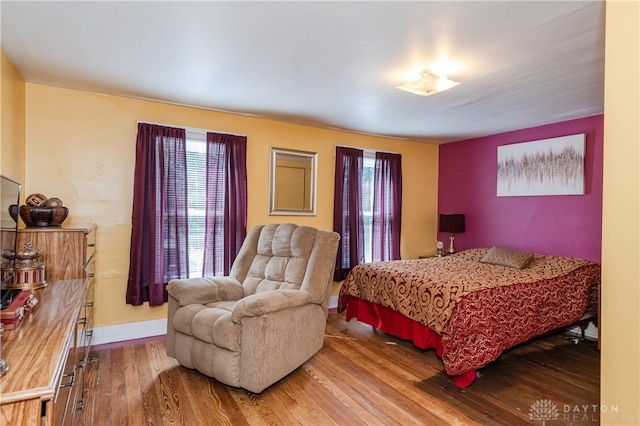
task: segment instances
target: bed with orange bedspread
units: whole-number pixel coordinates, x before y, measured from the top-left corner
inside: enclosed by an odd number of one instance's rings
[[[537,336],[568,326],[597,313],[597,290],[600,280],[600,266],[586,260],[557,256],[534,254],[525,267],[521,269],[480,262],[487,255],[488,248],[477,248],[438,258],[377,262],[358,265],[351,270],[340,289],[338,312],[346,311],[346,320],[354,318],[395,336],[410,340],[421,349],[434,348],[443,362],[446,372],[460,388],[470,385],[476,377],[476,370],[497,359],[503,351]]]

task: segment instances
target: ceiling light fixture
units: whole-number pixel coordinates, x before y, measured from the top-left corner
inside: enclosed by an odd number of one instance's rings
[[[438,75],[430,71],[426,70],[421,73],[420,79],[416,80],[397,86],[398,89],[404,90],[417,95],[426,96],[431,95],[451,88],[461,83],[449,79],[442,75]]]

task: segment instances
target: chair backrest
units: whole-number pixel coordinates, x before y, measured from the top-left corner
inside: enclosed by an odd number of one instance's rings
[[[291,223],[260,225],[250,229],[229,274],[243,284],[245,296],[262,291],[278,289],[303,289],[311,292],[314,302],[321,303],[328,298],[327,288],[332,280],[335,259],[339,237],[337,233],[329,231],[321,231],[309,226],[299,226]]]

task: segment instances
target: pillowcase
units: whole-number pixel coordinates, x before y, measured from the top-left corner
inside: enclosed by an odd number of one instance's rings
[[[533,258],[533,253],[514,250],[496,247],[492,247],[479,262],[519,269],[523,269]]]

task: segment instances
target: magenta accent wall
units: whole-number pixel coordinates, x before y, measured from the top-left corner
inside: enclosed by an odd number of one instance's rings
[[[578,257],[600,263],[601,256],[603,154],[603,115],[591,117],[441,145],[439,151],[438,213],[465,213],[466,232],[456,235],[455,241],[456,249],[497,246],[541,253]],[[585,180],[585,194],[566,196],[539,196],[497,197],[497,146],[531,141],[582,133],[586,135]],[[448,234],[438,233],[438,237],[448,249]]]

